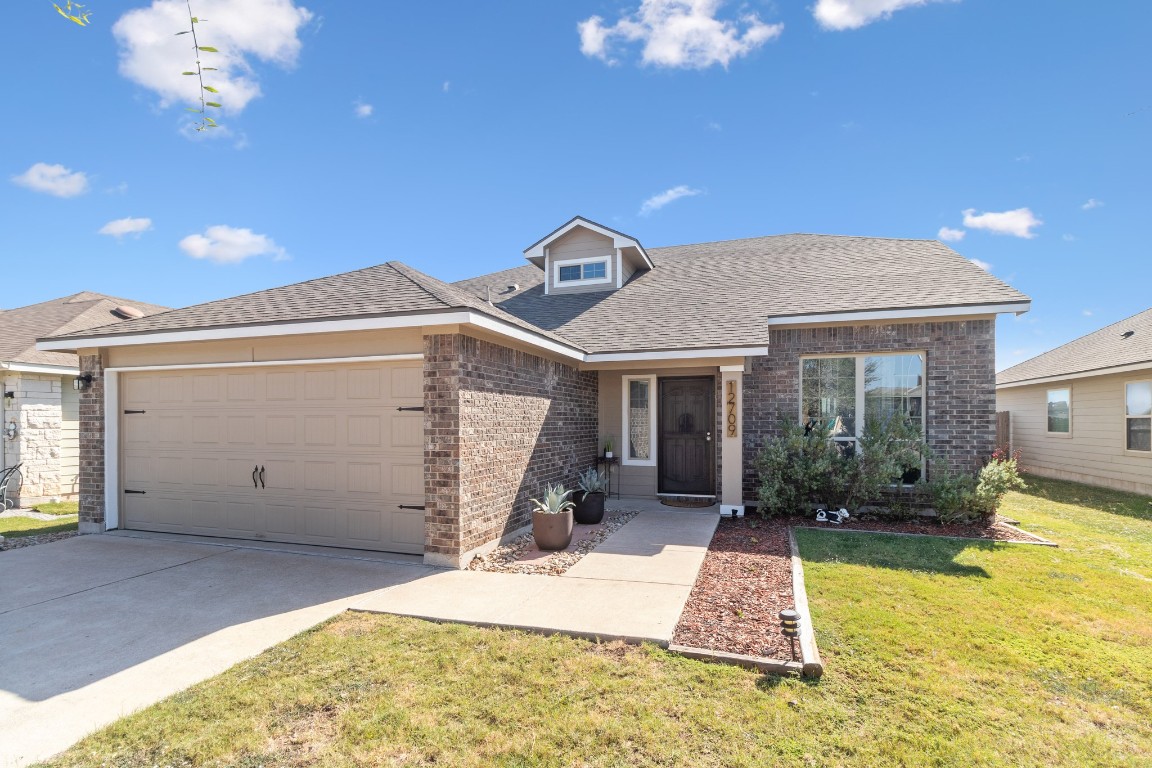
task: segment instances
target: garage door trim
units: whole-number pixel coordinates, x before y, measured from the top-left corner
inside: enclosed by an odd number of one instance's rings
[[[119,430],[120,388],[119,373],[126,373],[171,370],[184,370],[257,367],[269,367],[411,361],[424,359],[422,353],[405,353],[384,355],[337,358],[319,358],[292,360],[281,360],[180,364],[166,365],[111,367],[104,369],[104,395],[105,459],[104,478],[105,526],[107,530],[120,528],[120,437]]]

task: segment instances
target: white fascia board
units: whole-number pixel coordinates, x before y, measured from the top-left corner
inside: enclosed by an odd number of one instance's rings
[[[525,257],[530,260],[544,257],[546,248],[553,242],[562,237],[577,227],[582,227],[596,233],[612,239],[614,248],[636,247],[648,262],[652,264],[646,252],[639,242],[632,238],[624,236],[578,217],[559,229],[546,238],[524,251]]]
[[[579,350],[478,312],[468,311],[449,312],[391,317],[356,318],[350,319],[178,331],[103,337],[76,337],[65,340],[47,340],[38,342],[37,348],[45,351],[72,350],[81,347],[111,347],[235,339],[258,338],[355,331],[407,328],[429,325],[472,325],[578,360],[583,360],[584,354]]]
[[[667,350],[645,352],[592,353],[585,356],[584,362],[589,363],[605,362],[665,360],[675,360],[699,358],[723,358],[755,356],[763,356],[768,354],[768,347],[764,346],[752,347]]]
[[[0,368],[15,372],[45,374],[52,374],[76,376],[80,374],[78,367],[33,364],[15,363],[0,363]]]
[[[1022,314],[1030,310],[1030,302],[1001,304],[962,306],[952,306],[896,310],[882,310],[774,317],[768,318],[766,322],[769,326],[812,324],[822,324],[838,322],[849,322],[873,320],[899,320],[999,314]]]
[[[1104,368],[1087,371],[1024,380],[996,385],[996,390],[1059,382],[1063,381],[1096,377],[1117,374],[1144,371],[1152,371],[1152,361],[1134,364]]]
[[[349,364],[354,363],[416,361],[424,359],[422,353],[398,354],[336,358],[230,362],[132,366],[107,367],[104,372],[135,372],[185,370],[290,366],[305,365]]]

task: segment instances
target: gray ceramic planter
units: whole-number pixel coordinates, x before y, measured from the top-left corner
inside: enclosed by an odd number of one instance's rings
[[[540,550],[552,551],[565,549],[571,542],[573,527],[573,518],[572,511],[556,514],[533,512],[532,526],[535,543]]]

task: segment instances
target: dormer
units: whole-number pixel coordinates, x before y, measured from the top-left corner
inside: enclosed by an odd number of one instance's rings
[[[654,264],[641,244],[633,238],[581,217],[577,216],[524,251],[526,258],[545,272],[545,294],[565,294],[615,290],[623,286],[637,271],[653,269]]]

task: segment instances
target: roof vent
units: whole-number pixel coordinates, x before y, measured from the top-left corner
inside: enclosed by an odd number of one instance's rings
[[[1122,333],[1121,336],[1122,339],[1126,339],[1129,338],[1135,334],[1135,332],[1131,330],[1129,330]]]
[[[122,319],[136,319],[144,317],[144,313],[136,307],[126,306],[118,306],[111,310],[112,314]]]

